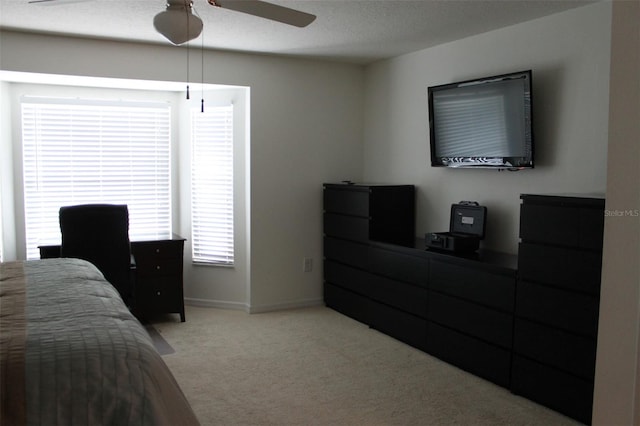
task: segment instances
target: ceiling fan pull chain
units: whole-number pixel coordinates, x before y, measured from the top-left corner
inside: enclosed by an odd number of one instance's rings
[[[201,113],[204,113],[204,29],[201,34]],[[197,15],[197,10],[196,13]]]
[[[187,70],[186,68],[187,74],[186,79],[187,83],[186,92],[186,99],[189,100],[190,98],[189,86],[190,62],[190,45],[189,41],[186,42],[187,58]],[[190,33],[189,28],[189,10],[187,6],[187,1],[185,0],[185,8],[186,18],[187,34],[189,34]]]
[[[186,68],[186,79],[187,83],[186,90],[186,99],[188,100],[190,99],[189,82],[189,76],[190,72],[189,65],[190,59],[189,52],[190,52],[189,48],[189,44],[188,41],[186,45],[187,53],[187,58],[186,63],[187,61]]]

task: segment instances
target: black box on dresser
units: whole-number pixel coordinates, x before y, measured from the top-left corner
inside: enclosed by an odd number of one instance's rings
[[[485,206],[480,206],[477,202],[461,201],[460,203],[451,205],[450,224],[449,232],[434,232],[425,234],[426,247],[430,249],[434,249],[457,253],[474,252],[478,250],[480,246],[480,242],[484,237],[486,226],[486,218],[487,210]]]

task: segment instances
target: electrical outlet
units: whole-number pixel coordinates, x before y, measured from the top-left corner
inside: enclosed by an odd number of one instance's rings
[[[303,272],[311,272],[313,267],[313,262],[312,258],[305,258],[307,257],[303,258]]]

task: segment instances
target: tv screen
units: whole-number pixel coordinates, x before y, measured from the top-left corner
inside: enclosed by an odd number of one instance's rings
[[[534,167],[532,120],[532,71],[520,72],[455,83],[429,87],[428,92],[431,165],[458,168],[488,168],[517,170]]]

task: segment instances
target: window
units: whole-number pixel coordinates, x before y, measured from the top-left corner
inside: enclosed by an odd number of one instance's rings
[[[131,240],[171,234],[171,192],[170,163],[171,109],[167,103],[118,102],[68,99],[49,99],[24,97],[22,101],[22,128],[25,223],[27,259],[39,258],[37,245],[60,243],[58,213],[60,206],[89,203],[112,203],[129,205],[130,235]]]
[[[194,262],[224,265],[233,265],[234,261],[233,146],[233,105],[218,107],[207,107],[204,113],[197,109],[192,110],[191,117],[191,198],[192,254]]]

